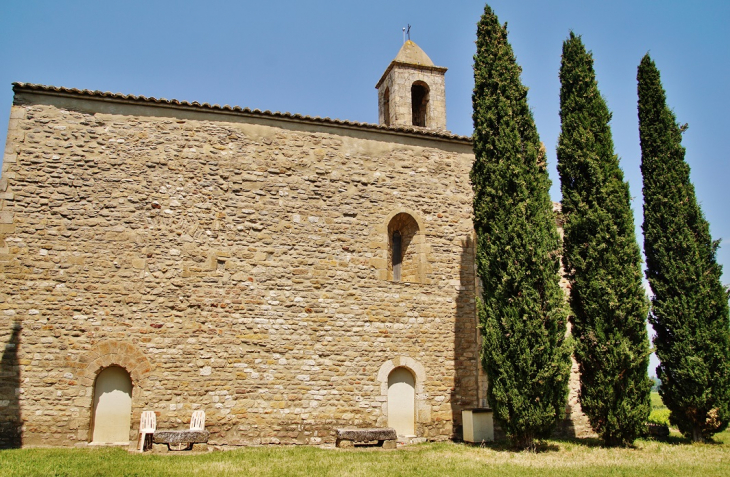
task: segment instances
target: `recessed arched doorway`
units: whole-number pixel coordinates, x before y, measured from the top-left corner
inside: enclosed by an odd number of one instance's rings
[[[413,375],[407,368],[401,367],[397,367],[391,371],[388,377],[388,394],[387,398],[388,418],[388,427],[394,428],[399,436],[411,436],[415,435],[415,379]]]
[[[112,366],[101,371],[96,378],[94,389],[93,414],[93,433],[92,442],[98,444],[128,444],[130,439],[132,382],[129,373],[119,366]]]

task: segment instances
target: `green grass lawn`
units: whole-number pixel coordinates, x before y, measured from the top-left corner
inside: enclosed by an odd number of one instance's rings
[[[152,454],[130,454],[126,450],[109,448],[91,449],[24,449],[0,451],[0,476],[216,476],[239,475],[266,476],[440,476],[485,475],[528,476],[536,475],[559,476],[588,476],[599,475],[622,476],[708,476],[730,475],[730,431],[718,435],[715,444],[693,444],[675,435],[665,441],[639,440],[633,449],[604,449],[596,440],[547,440],[538,452],[516,452],[497,444],[483,448],[456,443],[432,443],[391,450],[371,448],[341,450],[332,448],[302,447],[254,447],[222,452]]]
[[[667,440],[637,440],[635,447],[626,449],[601,447],[600,442],[592,439],[546,440],[537,452],[514,452],[501,443],[482,447],[452,443],[433,443],[388,450],[373,448],[340,449],[309,447],[252,447],[223,452],[192,453],[188,452],[132,454],[117,448],[69,449],[24,449],[0,451],[0,477],[9,476],[226,476],[230,475],[319,477],[324,476],[417,476],[421,477],[440,476],[600,476],[730,476],[730,431],[718,434],[712,444],[694,444],[678,435],[676,429]],[[657,392],[652,394],[653,411],[666,410]]]

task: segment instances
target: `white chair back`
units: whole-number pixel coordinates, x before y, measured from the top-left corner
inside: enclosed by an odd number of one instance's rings
[[[156,429],[156,414],[152,411],[143,411],[141,415],[140,421],[139,432],[139,451],[143,452],[145,448],[145,444],[148,435],[152,435]]]
[[[190,424],[190,430],[204,430],[205,424],[205,413],[203,410],[199,410],[193,412]]]
[[[139,428],[140,432],[154,432],[156,429],[156,414],[152,411],[143,411],[141,415],[140,424]]]

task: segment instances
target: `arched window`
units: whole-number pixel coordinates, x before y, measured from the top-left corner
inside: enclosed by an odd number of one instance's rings
[[[383,97],[383,109],[382,107],[383,115],[383,122],[386,126],[390,126],[390,93],[389,88],[386,88]]]
[[[429,97],[429,89],[427,84],[421,81],[418,81],[412,84],[411,90],[412,112],[412,122],[413,126],[426,127],[426,125]]]
[[[424,274],[422,251],[420,246],[419,227],[415,219],[409,214],[401,212],[395,215],[388,224],[388,279],[398,282],[422,283]]]

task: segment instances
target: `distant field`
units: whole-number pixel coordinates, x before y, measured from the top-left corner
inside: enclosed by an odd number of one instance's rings
[[[663,424],[668,426],[670,425],[669,420],[670,413],[669,409],[665,406],[658,392],[651,392],[651,401],[652,409],[648,421],[655,424]]]
[[[421,477],[452,476],[532,476],[536,475],[555,476],[704,476],[730,475],[730,432],[719,434],[714,444],[693,444],[675,435],[665,442],[639,439],[633,449],[605,449],[596,440],[547,440],[538,452],[515,452],[498,445],[481,448],[462,444],[448,443],[431,443],[389,451],[375,448],[345,450],[310,447],[254,447],[225,452],[150,454],[131,454],[121,449],[28,449],[0,451],[0,476],[230,476],[234,475],[319,477],[324,476],[417,476]]]

